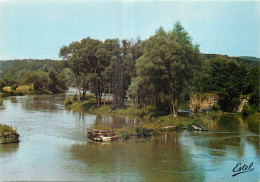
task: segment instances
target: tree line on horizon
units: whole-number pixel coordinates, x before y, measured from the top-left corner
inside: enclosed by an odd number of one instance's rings
[[[43,63],[39,63],[38,67],[29,69],[36,73],[40,71],[45,72],[53,82],[44,88],[51,88],[55,94],[54,85],[60,83],[63,77],[63,85],[74,85],[77,89],[77,96],[79,100],[85,100],[87,91],[89,91],[95,95],[97,107],[101,105],[101,99],[104,94],[113,94],[113,107],[118,108],[123,106],[125,98],[130,98],[137,105],[143,106],[152,105],[158,110],[170,113],[174,116],[177,116],[180,104],[188,102],[191,95],[195,93],[209,93],[216,92],[219,97],[219,106],[224,111],[232,112],[238,106],[240,95],[246,95],[250,94],[250,103],[258,108],[259,98],[259,61],[248,60],[241,58],[236,59],[221,55],[205,54],[201,53],[198,45],[192,43],[192,39],[178,21],[172,30],[166,32],[161,26],[152,36],[145,40],[139,38],[135,41],[112,39],[108,39],[102,41],[88,37],[80,41],[76,41],[60,49],[59,55],[62,61],[55,61],[55,64],[49,63],[44,67]],[[22,63],[17,63],[17,65],[7,69],[14,76],[16,80],[27,80],[20,83],[27,84],[34,81],[29,79],[28,72]],[[56,79],[52,79],[49,69],[56,72]],[[4,74],[8,75],[7,70]],[[64,86],[61,90],[65,90]]]

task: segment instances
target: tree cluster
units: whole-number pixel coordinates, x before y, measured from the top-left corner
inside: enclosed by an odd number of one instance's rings
[[[38,60],[34,61],[30,60],[20,60],[14,62],[10,67],[3,70],[4,74],[2,74],[3,78],[0,81],[0,89],[6,86],[11,86],[11,88],[15,90],[19,85],[28,85],[37,91],[43,91],[41,90],[49,91],[53,93],[58,93],[63,92],[68,89],[68,87],[73,81],[73,74],[70,69],[65,67],[62,62],[57,61],[43,60]]]
[[[117,108],[122,106],[126,95],[126,92],[131,81],[136,75],[135,62],[142,54],[142,46],[143,42],[139,39],[134,43],[131,41],[124,40],[121,42],[117,39],[108,39],[103,42],[89,37],[78,42],[73,42],[68,46],[61,47],[60,55],[66,62],[68,66],[73,72],[75,76],[78,100],[83,100],[88,90],[96,96],[97,106],[100,106],[102,95],[109,94],[113,94],[113,106]]]
[[[175,28],[167,33],[162,27],[158,29],[155,35],[144,41],[139,39],[135,42],[124,40],[121,42],[117,39],[108,39],[103,42],[99,40],[92,39],[89,37],[78,42],[73,42],[68,46],[62,47],[60,51],[60,57],[67,61],[70,68],[76,76],[76,82],[79,100],[84,98],[88,89],[95,94],[98,106],[100,105],[100,101],[103,93],[113,93],[113,106],[116,108],[121,107],[127,94],[129,98],[133,99],[134,103],[141,105],[154,105],[157,109],[166,110],[177,116],[178,109],[178,105],[182,97],[189,94],[195,82],[194,75],[200,76],[196,73],[203,67],[203,60],[198,45],[193,45],[191,39],[180,23],[176,23]]]

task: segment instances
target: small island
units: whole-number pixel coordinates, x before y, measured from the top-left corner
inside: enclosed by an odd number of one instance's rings
[[[11,127],[7,125],[4,125],[0,124],[0,144],[16,143],[20,142],[19,141],[19,136],[20,136],[17,132],[16,130]]]

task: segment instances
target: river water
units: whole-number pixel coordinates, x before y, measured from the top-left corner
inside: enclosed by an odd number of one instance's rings
[[[15,144],[0,144],[0,181],[30,180],[73,181],[192,181],[259,181],[259,139],[258,135],[249,131],[246,123],[243,119],[233,115],[214,117],[203,115],[199,117],[208,128],[209,132],[173,132],[153,138],[145,142],[94,143],[87,138],[87,128],[99,124],[108,125],[114,128],[125,126],[133,126],[140,121],[136,119],[103,116],[64,110],[63,102],[66,97],[65,93],[56,95],[36,96],[20,96],[5,98],[3,106],[0,106],[0,123],[11,125],[19,131],[21,143]],[[239,163],[248,165],[253,162],[254,170],[232,177],[234,167]],[[67,95],[73,93],[69,91]]]

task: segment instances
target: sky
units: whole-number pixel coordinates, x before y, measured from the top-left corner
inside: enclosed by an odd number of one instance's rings
[[[153,35],[157,29],[161,26],[167,31],[171,30],[176,22],[179,21],[192,38],[194,44],[199,44],[202,53],[208,53],[223,54],[231,56],[249,56],[260,57],[260,1],[217,1],[213,2],[201,1],[153,1],[147,0],[143,1],[125,0],[107,1],[81,0],[0,0],[0,60],[19,59],[59,59],[59,50],[64,45],[68,45],[74,41],[78,41],[89,36],[103,41],[108,38],[131,39],[136,40],[138,35],[141,39],[146,39]]]

